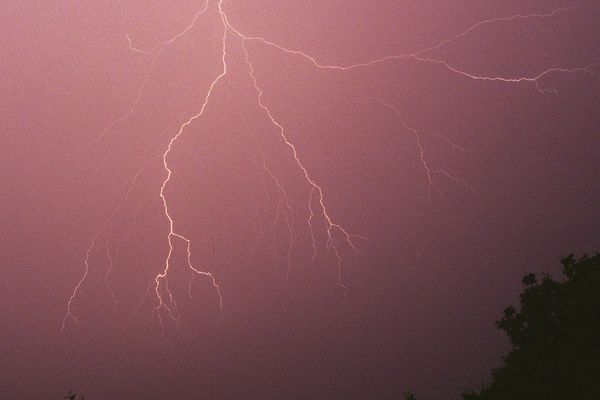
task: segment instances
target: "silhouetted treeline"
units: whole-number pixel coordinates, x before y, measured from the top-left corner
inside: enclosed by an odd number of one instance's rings
[[[64,398],[64,399],[71,400],[78,400],[77,397],[77,395],[71,391],[69,391],[69,392]],[[82,396],[83,397],[79,397],[79,400],[83,400],[86,398]]]
[[[464,400],[551,400],[555,399],[568,400],[600,399],[600,255],[582,257],[577,259],[572,255],[562,259],[563,281],[557,281],[547,275],[539,281],[534,274],[528,274],[523,279],[524,290],[520,296],[519,308],[512,306],[506,308],[502,317],[497,323],[498,328],[503,330],[510,339],[512,348],[504,358],[504,364],[492,372],[492,381],[478,392],[472,391],[463,395]]]
[[[477,391],[472,390],[463,394],[463,400],[600,400],[600,254],[593,256],[583,256],[577,259],[572,255],[561,259],[563,280],[556,280],[547,274],[539,281],[535,274],[527,274],[522,280],[524,287],[518,308],[512,305],[505,309],[502,318],[495,324],[509,336],[512,347],[503,360],[503,365],[492,371],[491,382]],[[64,399],[71,400],[85,400],[70,392]],[[403,400],[417,400],[413,393],[406,392]]]

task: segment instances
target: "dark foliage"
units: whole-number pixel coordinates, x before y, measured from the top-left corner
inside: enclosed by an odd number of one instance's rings
[[[404,400],[417,400],[417,399],[413,393],[409,391],[405,393],[405,395]]]
[[[592,257],[584,256],[578,259],[571,255],[563,259],[563,281],[556,281],[547,275],[539,282],[534,274],[526,275],[523,279],[524,289],[520,297],[520,310],[511,305],[505,309],[503,316],[497,323],[498,328],[505,331],[513,347],[504,358],[504,365],[492,372],[492,381],[478,393],[472,391],[463,395],[464,400],[526,400],[548,399],[575,400],[600,399],[600,254]]]
[[[77,400],[77,398],[76,394],[71,391],[69,391],[69,392],[64,398],[68,400]],[[83,400],[85,399],[84,397],[80,397],[79,400]]]

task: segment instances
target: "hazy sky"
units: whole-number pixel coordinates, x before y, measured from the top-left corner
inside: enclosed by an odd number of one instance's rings
[[[0,289],[0,392],[9,398],[60,399],[70,388],[94,399],[397,399],[409,388],[424,400],[458,399],[462,389],[479,387],[507,349],[507,342],[494,325],[504,307],[518,300],[520,277],[528,271],[557,273],[560,255],[600,250],[600,8],[595,1],[478,0],[284,1],[34,1],[8,0],[1,5],[0,248],[2,253]]]

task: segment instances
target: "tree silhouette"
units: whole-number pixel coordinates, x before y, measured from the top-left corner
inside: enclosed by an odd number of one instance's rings
[[[417,399],[414,394],[410,391],[409,391],[405,393],[405,395],[404,400],[417,400]]]
[[[505,331],[513,347],[504,358],[504,365],[492,372],[492,381],[478,393],[473,391],[463,394],[464,400],[510,400],[600,399],[600,255],[582,257],[577,259],[572,255],[562,259],[563,281],[556,281],[548,275],[539,282],[534,274],[528,274],[523,279],[524,290],[520,296],[520,310],[511,305],[505,309],[502,318],[496,323],[498,328]]]
[[[65,399],[70,400],[76,400],[76,394],[71,391],[69,391],[67,395],[63,398]],[[80,396],[80,400],[84,400],[86,398],[82,396],[81,398]]]

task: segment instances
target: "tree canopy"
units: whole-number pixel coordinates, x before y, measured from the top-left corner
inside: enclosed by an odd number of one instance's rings
[[[497,323],[497,327],[506,333],[512,346],[509,352],[503,359],[503,365],[492,372],[492,381],[478,392],[463,393],[464,400],[491,400],[582,399],[600,399],[600,255],[584,256],[577,259],[572,255],[561,259],[563,278],[558,281],[547,275],[540,280],[532,273],[523,278],[524,289],[520,297],[519,309],[511,305],[505,309],[502,317]]]

